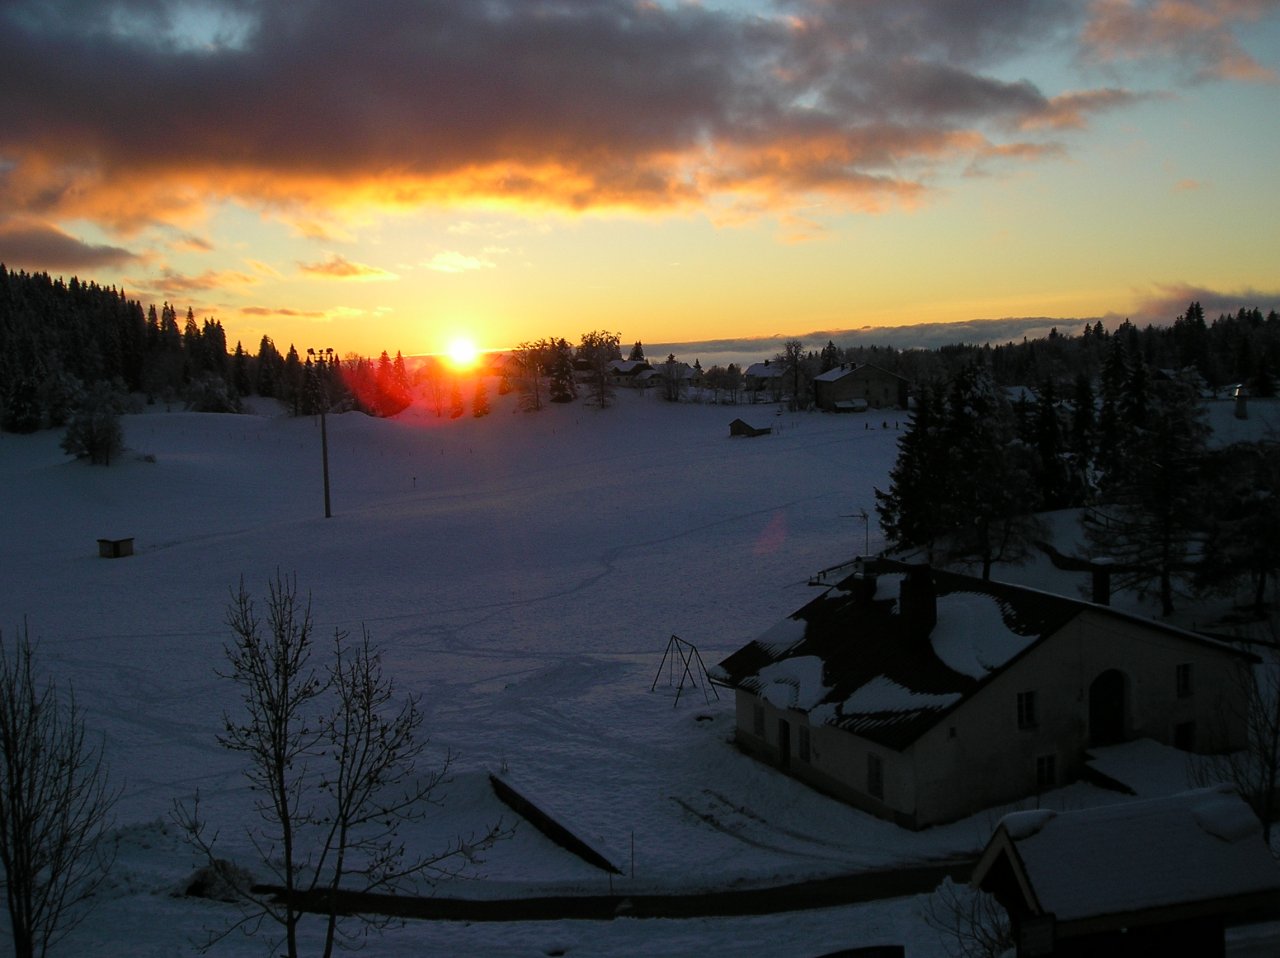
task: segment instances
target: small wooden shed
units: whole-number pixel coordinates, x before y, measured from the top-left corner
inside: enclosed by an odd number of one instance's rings
[[[134,552],[134,540],[132,536],[125,538],[101,538],[97,539],[99,550],[99,556],[103,558],[118,558],[132,556]]]
[[[762,428],[753,427],[740,418],[739,418],[730,423],[730,437],[744,436],[751,437],[771,434],[771,429],[766,427]]]
[[[1225,950],[1224,932],[1227,925],[1274,921],[1280,910],[1280,869],[1262,840],[1260,824],[1249,807],[1228,787],[1190,791],[1166,797],[1064,812],[1043,809],[1013,813],[1002,819],[973,872],[970,883],[994,895],[1009,913],[1018,956],[1118,956],[1175,954],[1222,956]]]

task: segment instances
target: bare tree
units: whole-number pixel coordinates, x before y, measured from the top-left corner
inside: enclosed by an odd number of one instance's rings
[[[286,955],[298,956],[298,925],[305,912],[318,912],[325,917],[324,955],[331,955],[335,944],[381,923],[373,917],[356,916],[349,926],[343,897],[351,893],[394,892],[459,871],[476,851],[505,834],[497,824],[478,840],[460,841],[423,855],[410,854],[398,834],[402,824],[422,819],[439,800],[452,758],[448,755],[428,771],[417,768],[429,744],[421,735],[424,718],[415,696],[400,697],[365,629],[355,644],[340,630],[334,632],[331,659],[321,670],[312,665],[313,627],[309,600],[299,600],[295,580],[277,576],[269,585],[265,629],[242,582],[232,598],[226,618],[234,638],[226,650],[228,677],[241,688],[243,709],[236,717],[225,715],[220,744],[247,757],[247,771],[261,824],[247,835],[275,880],[275,886],[256,890],[235,879],[234,867],[214,855],[215,839],[200,816],[198,795],[191,806],[176,804],[174,817],[240,898],[245,910],[235,927],[254,928],[266,919],[282,927]]]
[[[1223,782],[1232,785],[1260,819],[1265,843],[1270,846],[1271,832],[1277,809],[1277,789],[1280,784],[1280,621],[1274,617],[1269,620],[1267,640],[1241,646],[1252,655],[1237,664],[1236,682],[1231,694],[1222,704],[1220,717],[1224,724],[1234,723],[1245,730],[1245,748],[1220,754],[1197,756],[1190,770],[1191,785],[1202,786]],[[1225,728],[1222,736],[1227,740]]]
[[[12,650],[6,647],[0,632],[0,862],[16,958],[42,956],[85,917],[93,895],[106,876],[115,856],[103,842],[118,794],[109,784],[101,748],[87,741],[84,714],[70,689],[62,696],[52,680],[43,681],[36,675],[34,650],[25,625]]]
[[[521,342],[513,351],[512,360],[519,373],[521,393],[520,406],[527,411],[535,411],[541,409],[543,384],[542,379],[550,352],[550,342],[546,340]]]
[[[958,885],[947,877],[924,903],[924,921],[940,934],[945,951],[954,958],[995,958],[1011,951],[1014,944],[1010,922],[1006,911],[992,895],[966,885]]]

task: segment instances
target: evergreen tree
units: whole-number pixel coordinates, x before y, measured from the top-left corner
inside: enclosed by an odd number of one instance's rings
[[[879,523],[886,540],[899,549],[925,548],[932,558],[933,543],[944,527],[942,492],[946,479],[946,452],[943,439],[944,411],[941,393],[923,383],[919,388],[905,429],[898,441],[898,456],[889,475],[889,485],[886,491],[875,488]]]
[[[945,454],[947,458],[944,527],[948,559],[979,561],[983,579],[988,579],[994,562],[1025,562],[1035,539],[1043,534],[1042,525],[1033,513],[1038,506],[1032,493],[1033,450],[1017,439],[1013,414],[982,361],[976,360],[962,368],[952,382],[948,395],[948,418],[944,431]]]
[[[1203,494],[1198,484],[1208,433],[1204,420],[1204,408],[1188,384],[1171,380],[1152,393],[1144,424],[1128,431],[1124,444],[1123,468],[1107,477],[1100,490],[1103,504],[1085,515],[1085,529],[1094,551],[1116,561],[1116,585],[1134,589],[1141,595],[1156,593],[1164,616],[1174,611],[1175,577],[1190,570]]]
[[[634,344],[629,354],[628,359],[632,361],[644,362],[645,358],[643,347],[641,342],[638,339]]]
[[[1064,508],[1077,502],[1078,490],[1073,482],[1068,459],[1069,455],[1060,420],[1056,393],[1053,380],[1046,380],[1039,388],[1034,411],[1033,439],[1035,451],[1035,467],[1036,484],[1040,494],[1039,509],[1054,510]]]
[[[25,374],[18,374],[9,381],[7,393],[3,398],[3,429],[15,433],[32,433],[40,429],[43,417],[39,401],[39,385],[35,377]]]
[[[472,405],[472,412],[474,417],[479,418],[487,415],[491,412],[490,407],[485,380],[482,376],[477,376]]]
[[[560,338],[550,342],[549,350],[548,389],[550,401],[557,403],[568,403],[576,399],[577,393],[574,376],[572,349],[566,339]]]
[[[256,390],[259,395],[265,397],[279,397],[283,386],[282,380],[285,360],[280,354],[270,336],[262,335],[256,359]]]
[[[237,396],[247,396],[252,390],[252,385],[249,367],[249,358],[243,347],[241,342],[237,341],[231,363],[231,381]]]
[[[281,370],[280,389],[277,393],[277,397],[289,403],[292,409],[292,415],[298,416],[303,414],[304,398],[304,387],[306,375],[296,348],[291,344],[287,353]]]
[[[461,417],[465,411],[465,406],[459,381],[454,376],[450,390],[450,417],[455,419]]]
[[[841,363],[839,348],[835,346],[833,341],[829,340],[825,347],[821,350],[819,368],[819,374],[824,373],[840,365]]]
[[[1202,486],[1203,510],[1197,513],[1204,540],[1202,554],[1196,566],[1195,582],[1198,591],[1233,595],[1242,581],[1247,585],[1253,614],[1260,619],[1266,616],[1268,587],[1280,571],[1280,446],[1270,442],[1236,444],[1206,455]]]
[[[87,389],[72,415],[61,443],[63,450],[78,459],[87,458],[92,464],[108,466],[124,449],[123,430],[120,419],[123,408],[123,394],[108,382],[97,382]]]
[[[921,391],[899,446],[899,456],[890,474],[889,491],[876,490],[877,510],[886,539],[897,548],[924,548],[932,560],[980,562],[983,578],[989,578],[993,563],[1023,561],[1043,529],[1033,513],[1032,450],[1017,438],[1013,414],[981,360],[975,360],[960,369],[943,396],[928,388]]]

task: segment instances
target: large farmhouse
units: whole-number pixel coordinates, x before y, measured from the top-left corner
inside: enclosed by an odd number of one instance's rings
[[[882,561],[868,564],[714,667],[712,679],[736,689],[736,738],[741,748],[852,804],[914,829],[942,823],[1058,786],[1083,774],[1087,748],[1143,738],[1193,751],[1240,749],[1246,736],[1242,719],[1223,707],[1248,655],[1219,642],[1101,605],[929,568]]]
[[[859,365],[846,363],[826,371],[815,377],[813,383],[815,404],[822,410],[839,411],[872,408],[893,408],[906,409],[908,405],[908,382],[905,378],[870,364]]]

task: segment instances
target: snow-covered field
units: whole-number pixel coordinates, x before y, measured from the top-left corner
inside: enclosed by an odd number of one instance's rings
[[[624,392],[615,407],[603,412],[577,404],[521,414],[510,397],[495,397],[490,417],[442,420],[417,405],[390,422],[353,414],[328,417],[334,518],[323,518],[319,421],[281,416],[267,403],[250,415],[224,416],[157,410],[125,418],[126,456],[105,470],[66,459],[56,433],[0,437],[1,628],[7,640],[26,622],[47,672],[73,685],[123,794],[117,809],[119,856],[105,897],[63,954],[184,956],[233,914],[226,906],[173,896],[200,862],[168,821],[173,801],[199,792],[225,856],[253,866],[239,829],[252,813],[240,762],[214,742],[223,710],[236,707],[235,689],[219,677],[229,591],[242,581],[260,600],[278,570],[311,594],[320,634],[368,626],[401,690],[421,694],[434,746],[457,755],[448,800],[436,819],[408,837],[424,850],[514,815],[493,797],[486,774],[501,768],[614,858],[627,874],[610,879],[523,824],[444,894],[487,897],[533,894],[679,891],[759,885],[977,852],[999,812],[914,835],[827,799],[739,754],[732,745],[732,700],[653,683],[672,634],[694,644],[709,666],[810,599],[809,575],[879,545],[872,488],[886,483],[899,435],[893,416],[778,414],[773,406],[674,405]],[[942,954],[915,897],[856,906],[732,919],[522,923],[411,922],[372,942],[371,954],[571,955],[818,954],[863,945],[901,942],[912,956]],[[96,539],[134,536],[136,555],[118,561],[98,558]],[[754,439],[729,439],[729,422],[738,416],[776,432]],[[265,941],[233,937],[214,954],[264,955]],[[1072,786],[1053,796],[1066,807],[1099,800],[1091,788]],[[1023,573],[1041,586],[1051,584],[1040,565]]]

